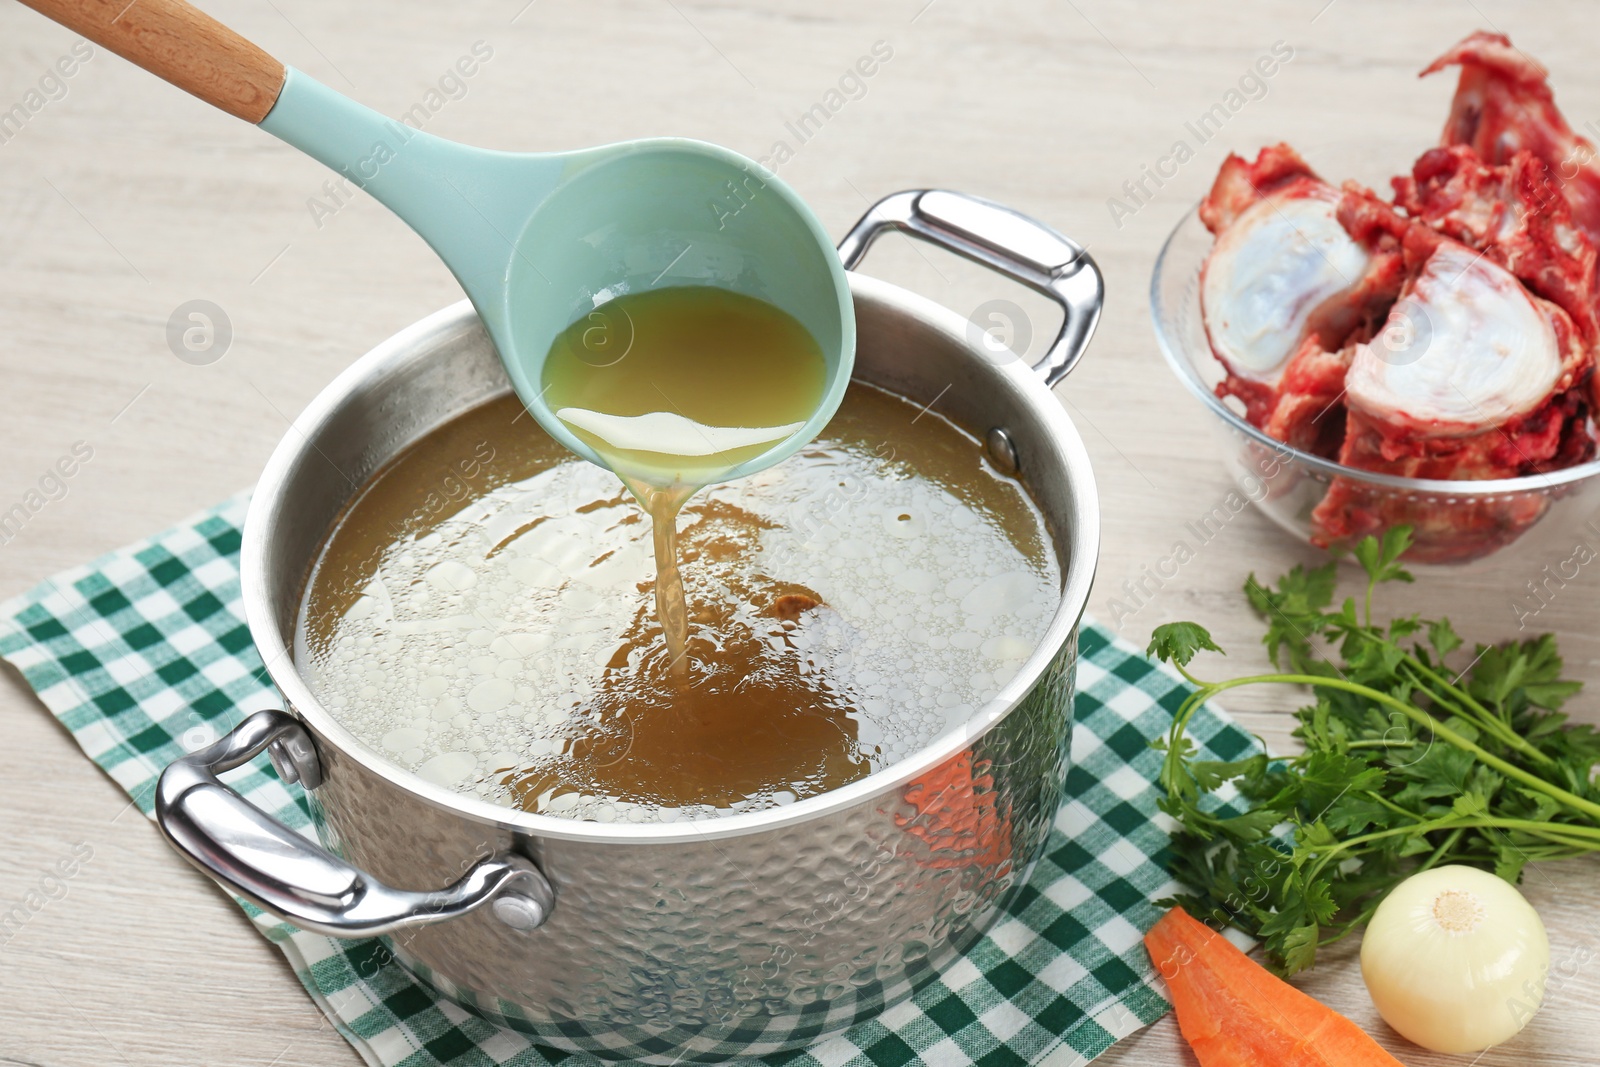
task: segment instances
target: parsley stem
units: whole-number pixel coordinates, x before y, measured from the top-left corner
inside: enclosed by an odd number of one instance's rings
[[[1450,831],[1445,839],[1421,865],[1419,871],[1428,869],[1436,865],[1444,854],[1455,848],[1466,828],[1458,827]]]
[[[1442,705],[1461,718],[1474,723],[1494,736],[1503,743],[1535,761],[1550,764],[1556,761],[1520,735],[1509,725],[1486,708],[1467,691],[1428,667],[1413,653],[1404,653],[1398,665],[1409,669],[1425,683],[1422,687],[1435,702]],[[1357,629],[1345,629],[1345,633],[1355,633],[1383,647],[1399,650],[1400,645],[1371,628],[1369,603],[1367,627]],[[1439,693],[1442,688],[1448,699]],[[1369,595],[1373,587],[1369,584]]]
[[[1419,817],[1418,813],[1405,808],[1374,791],[1364,791],[1363,796],[1398,814],[1415,819]]]
[[[1437,692],[1430,691],[1430,696],[1463,718],[1477,723],[1509,747],[1513,748],[1537,762],[1554,763],[1552,758],[1529,742],[1465,691],[1422,664],[1415,656],[1407,655],[1401,663],[1450,694],[1451,700],[1442,700]],[[1470,715],[1463,713],[1462,704],[1475,713]]]
[[[1491,753],[1452,730],[1425,711],[1378,690],[1339,678],[1306,674],[1272,674],[1251,676],[1222,682],[1205,684],[1205,699],[1227,690],[1253,684],[1294,684],[1343,690],[1395,709],[1447,742],[1474,755],[1481,762],[1535,790],[1600,822],[1600,805],[1573,794]]]
[[[1198,679],[1188,671],[1184,665],[1172,660],[1171,665],[1185,680],[1198,689],[1208,688],[1208,684]],[[1190,699],[1195,695],[1191,694]]]
[[[1440,674],[1429,667],[1414,655],[1407,655],[1405,662],[1428,679],[1441,687],[1479,714],[1487,722],[1491,722],[1501,726],[1507,725],[1484,706],[1466,690],[1452,681],[1448,681]]]
[[[1308,880],[1320,874],[1336,856],[1353,848],[1397,836],[1432,832],[1437,830],[1474,829],[1491,829],[1514,830],[1536,836],[1567,847],[1585,847],[1587,851],[1600,851],[1600,828],[1491,817],[1463,817],[1446,816],[1433,822],[1421,821],[1408,825],[1388,828],[1345,839],[1324,847],[1297,841],[1296,848],[1317,855],[1317,860],[1307,873]],[[1580,835],[1577,841],[1564,836],[1568,832]]]
[[[1330,937],[1319,938],[1318,943],[1319,948],[1335,943],[1343,939],[1367,923],[1376,911],[1380,900],[1369,905],[1358,915],[1349,921],[1337,924],[1339,932]]]

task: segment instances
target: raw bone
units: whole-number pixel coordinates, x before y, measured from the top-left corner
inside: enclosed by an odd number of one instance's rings
[[[1470,145],[1487,164],[1508,164],[1518,150],[1528,150],[1554,171],[1560,191],[1571,206],[1573,219],[1595,244],[1600,245],[1600,165],[1593,143],[1575,133],[1556,107],[1544,67],[1519,50],[1502,34],[1479,31],[1468,36],[1420,72],[1423,77],[1456,64],[1463,68],[1441,140],[1442,145]]]
[[[1287,392],[1297,413],[1292,424],[1312,423],[1317,399],[1331,400],[1339,391],[1337,385],[1325,398],[1319,384],[1342,377],[1342,368],[1321,366],[1320,353],[1338,351],[1351,336],[1371,329],[1398,288],[1398,280],[1381,282],[1385,267],[1348,236],[1336,218],[1341,192],[1319,178],[1291,147],[1283,143],[1263,149],[1253,163],[1230,154],[1200,209],[1201,219],[1218,238],[1201,272],[1202,311],[1210,344],[1229,374],[1218,395],[1238,397],[1246,406],[1249,420],[1267,426]],[[1305,432],[1297,428],[1284,436],[1293,443]],[[1311,367],[1300,355],[1309,350]]]

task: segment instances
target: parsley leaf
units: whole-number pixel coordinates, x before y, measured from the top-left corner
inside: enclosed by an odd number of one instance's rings
[[[1353,554],[1366,572],[1371,582],[1375,584],[1391,581],[1413,582],[1415,578],[1398,563],[1399,559],[1412,543],[1412,529],[1406,526],[1397,526],[1386,531],[1381,541],[1369,536],[1354,547]]]
[[[1186,666],[1198,651],[1223,651],[1213,640],[1209,632],[1198,625],[1187,621],[1158,626],[1153,632],[1146,654],[1152,658],[1170,662],[1179,667]]]

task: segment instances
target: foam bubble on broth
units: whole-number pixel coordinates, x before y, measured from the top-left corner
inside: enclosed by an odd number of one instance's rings
[[[651,605],[653,566],[650,525],[612,473],[569,456],[502,401],[467,414],[420,444],[365,491],[331,537],[305,603],[297,651],[301,669],[322,704],[369,747],[431,782],[508,805],[582,819],[644,821],[696,818],[785,804],[890,765],[965,722],[1012,678],[1042,636],[1057,605],[1061,576],[1040,515],[1018,485],[985,466],[979,443],[931,413],[912,423],[915,406],[858,385],[824,435],[797,457],[737,482],[709,488],[684,507],[681,526],[696,684],[766,692],[762,723],[793,741],[796,766],[762,765],[758,744],[741,763],[698,773],[716,782],[686,800],[676,764],[695,758],[654,683],[666,656]],[[480,436],[492,453],[456,498],[434,507],[421,489],[439,469],[454,470]],[[642,746],[677,746],[651,765]],[[816,705],[802,711],[782,702],[792,692]],[[809,605],[792,617],[784,604]]]

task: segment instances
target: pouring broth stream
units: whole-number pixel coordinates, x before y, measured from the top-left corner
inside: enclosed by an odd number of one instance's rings
[[[801,431],[821,404],[826,386],[826,366],[820,346],[798,321],[774,305],[752,297],[713,287],[670,287],[619,296],[569,326],[553,343],[545,364],[544,386],[549,406],[566,425],[608,463],[651,516],[657,570],[656,605],[676,678],[687,679],[688,610],[675,547],[677,514],[685,502],[702,486],[725,480],[733,469]]]

